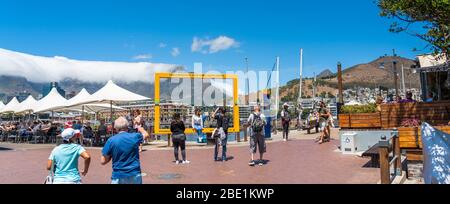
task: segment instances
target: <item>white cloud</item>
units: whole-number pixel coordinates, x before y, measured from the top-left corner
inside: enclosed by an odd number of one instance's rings
[[[35,82],[43,82],[60,81],[66,78],[76,79],[87,82],[105,82],[109,80],[113,80],[127,82],[134,82],[139,81],[152,83],[155,80],[153,76],[155,72],[175,72],[178,66],[171,64],[161,64],[142,62],[137,63],[123,62],[89,61],[85,61],[69,59],[65,57],[48,57],[36,56],[3,49],[0,48],[0,75],[15,76],[24,77],[30,81]]]
[[[158,45],[160,47],[158,48],[163,48],[167,47],[167,44],[166,44],[162,42]]]
[[[176,57],[180,55],[181,53],[179,48],[176,47],[172,49],[171,54],[173,57]]]
[[[143,54],[135,56],[132,58],[135,60],[142,60],[151,59],[154,57],[150,54]]]
[[[203,39],[197,38],[199,37],[194,37],[193,42],[191,46],[191,51],[194,52],[199,52],[205,54],[209,53],[210,54],[216,53],[222,51],[227,50],[231,48],[238,48],[241,44],[234,39],[226,36],[220,36],[216,38],[211,40],[207,38]]]

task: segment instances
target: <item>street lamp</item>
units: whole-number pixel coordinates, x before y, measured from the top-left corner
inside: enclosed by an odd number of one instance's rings
[[[395,52],[395,49],[393,49],[393,55],[394,59],[392,60],[393,66],[394,81],[395,87],[395,95],[397,99],[399,98],[398,81],[398,76],[397,65],[397,61],[395,59],[397,56]],[[385,64],[390,62],[388,61],[386,61],[380,64],[380,69],[385,69]]]

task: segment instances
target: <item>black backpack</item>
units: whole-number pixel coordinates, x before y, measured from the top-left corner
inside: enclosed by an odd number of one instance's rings
[[[254,114],[253,113],[253,117],[252,128],[253,132],[258,133],[258,132],[262,132],[264,128],[264,122],[261,117],[260,115]]]

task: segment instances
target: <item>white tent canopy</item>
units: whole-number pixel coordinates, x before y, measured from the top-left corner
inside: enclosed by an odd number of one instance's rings
[[[110,80],[105,86],[89,97],[83,101],[75,105],[79,105],[93,103],[104,103],[121,102],[125,102],[140,101],[149,100],[149,98],[136,94],[118,86],[114,82]]]
[[[32,112],[34,111],[35,106],[37,102],[34,98],[34,97],[30,95],[27,99],[18,105],[18,106],[15,111],[15,113]]]
[[[84,106],[84,112],[93,113],[95,113],[105,111],[109,111],[111,108],[112,107],[108,104],[85,104],[85,105],[82,105],[67,107],[63,109],[65,110],[80,112],[83,112],[83,106]],[[124,110],[126,109],[113,105],[112,108],[113,110]]]
[[[85,100],[91,96],[91,94],[87,92],[87,90],[83,88],[77,95],[67,101],[67,107],[73,106],[77,104],[83,103]]]
[[[57,110],[68,110],[72,111],[83,112],[83,109],[87,110],[85,112],[89,111],[92,112],[99,112],[105,110],[112,109],[110,108],[117,110],[122,110],[124,109],[117,106],[111,106],[107,104],[85,104],[85,103],[91,96],[92,95],[87,92],[87,90],[83,88],[76,96],[71,99],[67,101],[67,103],[66,107]],[[76,105],[78,104],[83,104],[81,105]]]
[[[48,95],[43,98],[36,103],[36,107],[34,110],[35,113],[50,111],[60,108],[65,107],[67,103],[67,100],[59,94],[56,88],[52,88]]]
[[[16,109],[19,105],[20,104],[16,97],[14,97],[0,112],[1,113],[14,113]]]
[[[354,106],[357,105],[355,106],[359,105],[363,105],[362,104],[356,101],[353,100],[349,102],[344,105]]]
[[[0,103],[0,113],[1,111],[5,106],[5,105],[1,100]]]

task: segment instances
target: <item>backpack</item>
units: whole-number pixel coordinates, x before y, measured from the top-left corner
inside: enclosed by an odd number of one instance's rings
[[[222,121],[222,127],[225,132],[228,132],[229,126],[229,122],[230,122],[227,116],[224,115]]]
[[[264,126],[264,121],[262,119],[260,115],[254,114],[253,115],[252,130],[256,133],[261,132],[263,131],[265,124]]]

